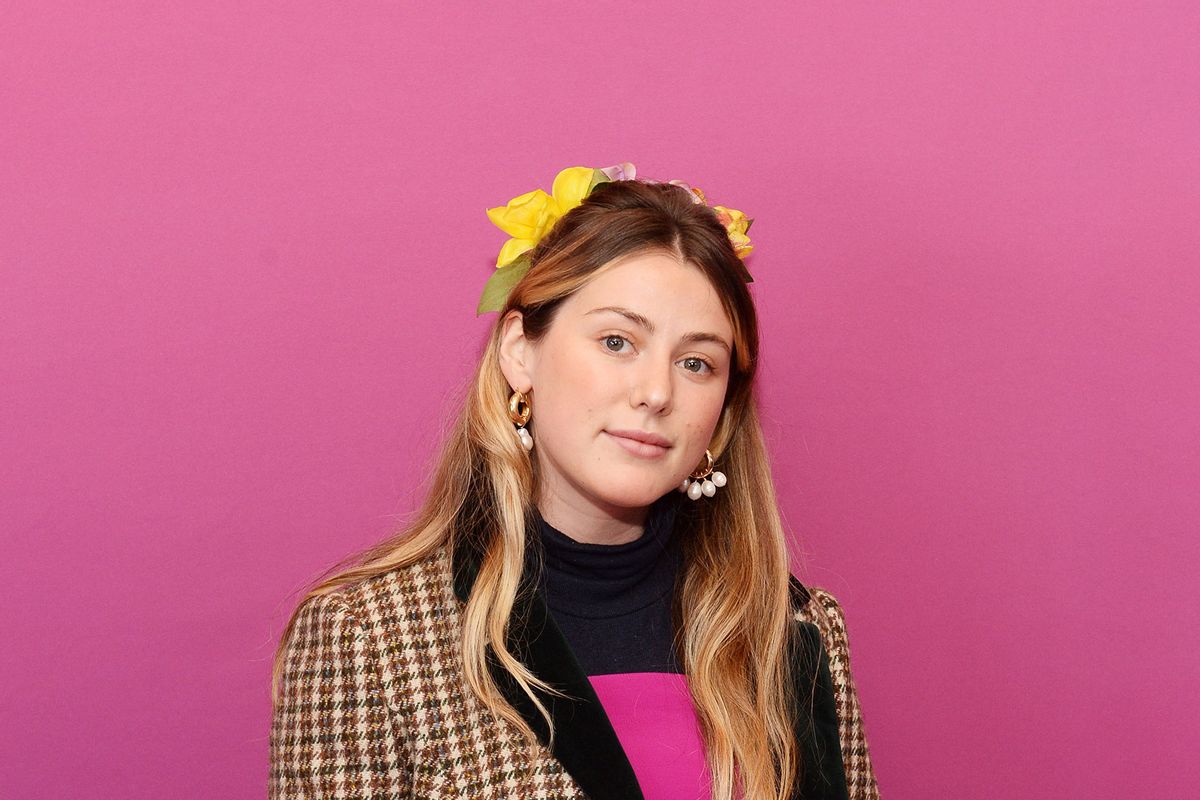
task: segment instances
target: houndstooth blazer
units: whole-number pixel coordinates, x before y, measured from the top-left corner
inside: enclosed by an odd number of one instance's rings
[[[570,700],[539,694],[555,721],[556,739],[550,750],[544,718],[504,670],[492,669],[502,692],[538,734],[539,746],[527,750],[513,727],[490,712],[465,686],[458,636],[461,610],[478,570],[478,554],[445,545],[419,561],[302,603],[286,648],[284,674],[271,725],[269,797],[273,800],[487,798],[538,798],[542,800],[637,800],[643,797],[632,768],[594,690],[536,590],[522,596],[512,617],[509,646],[534,673],[571,695]],[[828,592],[804,587],[792,576],[791,587],[798,635],[791,662],[800,697],[813,699],[810,707],[798,709],[796,727],[805,764],[795,798],[845,798],[867,800],[879,798],[850,667],[846,630],[840,605]]]

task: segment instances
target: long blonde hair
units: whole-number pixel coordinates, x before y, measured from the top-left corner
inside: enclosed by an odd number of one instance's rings
[[[502,695],[487,667],[488,649],[538,708],[553,735],[551,716],[533,691],[562,694],[532,674],[506,647],[506,636],[524,565],[527,523],[538,484],[536,462],[520,445],[508,415],[510,388],[499,367],[500,324],[511,309],[522,312],[524,336],[535,342],[547,331],[560,304],[614,260],[633,253],[662,251],[700,269],[716,289],[734,331],[733,357],[724,407],[709,449],[730,481],[715,497],[684,503],[675,528],[683,543],[684,559],[673,608],[678,654],[687,676],[706,749],[714,799],[731,800],[736,797],[782,800],[791,794],[801,767],[792,714],[797,701],[787,661],[790,619],[788,551],[753,393],[758,347],[757,315],[737,255],[711,208],[693,202],[687,190],[669,184],[617,181],[599,185],[581,204],[566,214],[531,253],[531,268],[511,292],[494,325],[471,382],[436,461],[423,504],[405,528],[367,551],[347,558],[308,590],[300,602],[415,562],[462,537],[483,556],[464,614],[461,638],[466,684],[493,713],[511,723],[532,746],[536,734]],[[275,655],[271,696],[278,702],[284,651],[296,618],[293,613]]]

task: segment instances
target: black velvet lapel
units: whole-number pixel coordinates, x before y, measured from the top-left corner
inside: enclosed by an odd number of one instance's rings
[[[549,613],[540,589],[535,586],[527,566],[510,624],[507,646],[535,675],[570,696],[568,700],[538,692],[538,698],[548,709],[555,728],[555,741],[551,751],[588,797],[594,800],[643,800],[643,795],[632,766],[598,697],[560,630]],[[543,745],[548,745],[548,729],[539,711],[507,672],[492,661],[490,670],[503,694],[532,728]],[[464,544],[455,546],[453,561],[455,593],[464,603],[469,596],[479,568],[480,554]]]

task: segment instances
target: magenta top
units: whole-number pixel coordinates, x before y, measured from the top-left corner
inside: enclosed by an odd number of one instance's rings
[[[698,725],[691,701],[686,675],[676,673],[647,672],[590,676],[589,680],[597,693],[629,759],[647,800],[708,800],[712,794]]]

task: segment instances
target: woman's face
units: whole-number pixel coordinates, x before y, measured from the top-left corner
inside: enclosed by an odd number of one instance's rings
[[[604,270],[560,306],[544,337],[535,345],[522,337],[518,315],[507,325],[501,347],[503,369],[512,386],[527,392],[532,410],[531,424],[544,501],[588,515],[628,516],[621,511],[643,508],[672,489],[702,463],[723,407],[731,363],[732,327],[712,286],[698,269],[662,253],[627,256]],[[655,438],[662,446],[635,442],[631,434]]]

